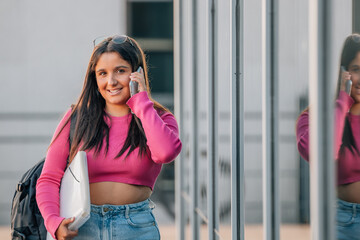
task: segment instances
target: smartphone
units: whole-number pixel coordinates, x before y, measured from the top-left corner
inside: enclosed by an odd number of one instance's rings
[[[345,83],[345,89],[346,93],[350,94],[349,95],[351,94],[352,82],[353,81],[349,80]],[[346,71],[345,67],[343,66],[341,66],[341,70],[342,72]]]
[[[138,82],[134,81],[130,81],[129,83],[130,91],[130,95],[132,96],[136,94],[136,92],[137,94],[139,90],[138,87]],[[139,72],[140,74],[142,67],[141,69],[141,65],[137,70],[137,72]]]

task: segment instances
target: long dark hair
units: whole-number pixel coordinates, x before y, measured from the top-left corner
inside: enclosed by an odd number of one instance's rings
[[[338,79],[336,93],[336,97],[339,96],[342,77],[341,74],[341,66],[345,67],[345,70],[349,71],[348,70],[350,64],[356,57],[358,52],[360,52],[360,34],[354,33],[347,37],[344,42],[340,59]],[[340,150],[343,150],[346,146],[353,154],[353,148],[360,155],[359,151],[356,147],[354,138],[353,134],[351,130],[350,123],[348,117],[346,117],[342,139],[342,144]],[[302,111],[300,115],[304,113],[309,111],[309,106]]]
[[[105,111],[106,102],[98,91],[95,70],[96,65],[101,55],[108,52],[115,52],[120,54],[120,56],[130,64],[134,73],[139,66],[143,68],[147,90],[150,100],[154,103],[154,107],[160,114],[169,111],[151,98],[148,76],[148,72],[145,54],[136,41],[132,38],[128,37],[126,41],[122,43],[118,43],[112,41],[113,37],[108,37],[95,47],[89,62],[82,91],[78,100],[72,109],[71,115],[57,135],[54,140],[57,138],[65,126],[70,120],[73,115],[76,114],[76,118],[75,130],[71,145],[69,156],[70,162],[79,150],[86,150],[95,149],[95,155],[99,153],[104,143],[103,141],[104,137],[106,141],[106,153],[108,152],[109,142],[109,127],[105,120],[110,118]],[[136,117],[134,114],[131,120],[127,137],[123,146],[115,158],[122,156],[129,148],[126,158],[135,148],[139,147],[139,155],[147,153],[146,137],[143,133],[140,119],[138,119],[139,125],[136,122]]]
[[[355,59],[357,55],[360,51],[360,35],[356,33],[347,37],[343,45],[343,49],[341,55],[340,61],[339,74],[337,86],[337,96],[339,95],[341,82],[341,66],[346,67],[344,68],[348,71],[349,66],[351,62]],[[346,117],[345,121],[344,130],[342,138],[342,143],[341,148],[342,150],[345,146],[346,147],[353,153],[353,149],[355,149],[358,155],[360,155],[360,151],[356,148],[355,141],[353,134],[351,130],[349,119]]]

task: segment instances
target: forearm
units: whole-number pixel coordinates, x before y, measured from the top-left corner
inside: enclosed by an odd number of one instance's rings
[[[61,180],[65,170],[68,156],[69,154],[69,144],[68,139],[70,131],[70,124],[67,125],[62,129],[67,120],[70,113],[69,110],[56,129],[52,142],[48,150],[42,172],[37,182],[36,189],[36,200],[40,211],[44,219],[45,225],[49,233],[50,233],[54,236],[56,230],[63,219],[59,216],[60,210],[59,191]],[[55,139],[61,129],[62,130],[59,136]]]

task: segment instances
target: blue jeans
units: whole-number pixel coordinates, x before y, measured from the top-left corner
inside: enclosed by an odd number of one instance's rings
[[[356,203],[352,203],[337,199],[337,214],[336,218],[337,224],[337,239],[340,240],[355,240],[360,239],[360,204]]]
[[[78,236],[73,239],[77,240],[124,240],[122,239],[155,240],[160,239],[160,233],[152,211],[154,205],[151,200],[147,199],[147,200],[137,203],[125,205],[91,205],[91,210],[90,219],[79,229]]]

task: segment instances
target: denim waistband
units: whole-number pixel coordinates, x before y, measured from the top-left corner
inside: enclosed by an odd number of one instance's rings
[[[360,209],[360,204],[358,203],[353,203],[342,200],[338,198],[337,197],[337,202],[338,206],[340,206],[344,208],[353,209]]]
[[[103,215],[108,214],[114,214],[125,213],[142,211],[148,209],[152,209],[156,206],[155,205],[150,199],[146,199],[146,200],[136,203],[123,205],[112,205],[108,204],[102,205],[97,205],[91,204],[91,212],[101,214]]]

